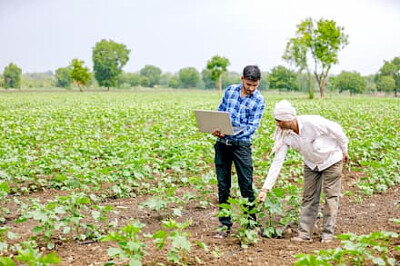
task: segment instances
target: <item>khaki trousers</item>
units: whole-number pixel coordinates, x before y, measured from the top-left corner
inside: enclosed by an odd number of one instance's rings
[[[305,238],[311,238],[312,236],[315,223],[317,217],[322,187],[325,197],[325,201],[323,211],[323,229],[321,237],[323,239],[332,239],[334,236],[334,230],[338,209],[341,186],[342,166],[342,161],[339,161],[323,171],[313,170],[306,165],[304,165],[304,188],[299,225],[299,236]]]

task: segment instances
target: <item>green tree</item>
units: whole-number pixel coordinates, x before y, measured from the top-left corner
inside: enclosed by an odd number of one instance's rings
[[[365,77],[367,84],[366,88],[366,92],[371,93],[373,93],[377,91],[375,79],[375,75],[373,74],[369,75],[365,76]]]
[[[219,92],[222,93],[222,82],[221,78],[223,73],[227,71],[227,67],[230,63],[228,58],[222,57],[218,55],[214,55],[207,63],[207,67],[211,72],[211,79],[218,83]]]
[[[140,79],[140,86],[145,87],[149,87],[150,82],[149,78],[145,76],[141,76]]]
[[[187,88],[192,88],[196,87],[200,80],[200,75],[198,71],[193,67],[189,67],[179,70],[178,76],[179,80],[179,81],[182,87]]]
[[[232,84],[240,84],[241,82],[241,74],[237,72],[231,71],[230,71],[222,74],[222,87],[225,88]]]
[[[70,88],[72,83],[70,74],[71,72],[71,68],[69,67],[63,67],[65,68],[60,68],[56,69],[55,75],[56,81],[56,86],[59,87],[66,88]]]
[[[311,92],[310,93],[310,89],[312,86],[312,90],[314,89],[315,79],[313,76],[309,76],[308,73],[302,72],[298,72],[297,75],[297,83],[299,84],[300,90],[300,91],[304,92],[308,92],[310,96],[313,95],[313,91]],[[312,84],[311,87],[310,88],[310,83]],[[310,98],[312,98],[311,96]]]
[[[127,78],[127,82],[131,85],[129,86],[135,87],[140,85],[140,82],[141,78],[139,74],[135,73],[127,73],[126,78]]]
[[[269,88],[269,84],[268,80],[269,74],[268,72],[263,72],[262,71],[261,76],[260,84],[258,88],[260,90],[267,90]]]
[[[91,77],[91,75],[89,71],[89,68],[84,66],[84,62],[83,60],[73,59],[71,63],[71,69],[70,76],[72,81],[76,83],[79,88],[81,92],[83,91],[82,86],[84,86],[90,81]]]
[[[144,77],[147,77],[149,81],[148,87],[154,87],[154,86],[159,84],[160,83],[161,73],[162,73],[161,69],[155,66],[151,65],[145,65],[140,71],[140,75]]]
[[[381,76],[376,84],[377,90],[383,92],[391,92],[395,89],[396,85],[394,78],[391,76],[387,75],[385,76]]]
[[[299,90],[299,86],[297,82],[297,76],[296,72],[290,70],[283,66],[275,66],[271,71],[268,77],[268,82],[270,90],[271,89],[277,89],[280,91],[284,90],[291,91],[295,91]]]
[[[118,87],[125,87],[123,86],[135,87],[140,85],[141,77],[139,74],[135,73],[129,73],[131,72],[123,73],[125,72],[121,73],[118,79]]]
[[[333,84],[332,82],[333,89],[339,90],[339,94],[340,93],[344,91],[349,91],[350,95],[363,93],[366,89],[367,83],[366,79],[359,74],[361,73],[355,72],[343,71],[336,77],[335,78]]]
[[[296,36],[288,41],[283,58],[284,59],[295,64],[300,70],[306,70],[307,72],[310,94],[310,98],[313,97],[312,89],[311,70],[312,69],[320,90],[321,99],[323,98],[328,74],[332,65],[338,63],[338,52],[348,44],[348,35],[345,34],[343,27],[336,26],[336,22],[332,20],[324,20],[314,21],[310,18],[307,18],[298,25],[297,26]]]
[[[4,80],[4,88],[21,88],[21,80],[22,70],[16,64],[12,63],[9,64],[9,65],[5,67],[3,74]]]
[[[216,83],[215,82],[212,78],[211,75],[211,70],[210,70],[206,68],[202,70],[201,74],[201,78],[203,82],[205,90],[206,89],[211,89],[215,88]]]
[[[174,75],[170,73],[166,72],[168,73],[163,73],[160,78],[159,85],[164,88],[168,87],[169,81]]]
[[[179,86],[179,79],[177,75],[177,74],[168,73],[168,72],[166,73],[161,75],[160,82],[160,86],[164,87],[162,88],[168,88],[166,87],[173,88],[178,88]]]
[[[22,75],[21,86],[21,87],[28,88],[48,88],[53,86],[56,85],[56,81],[54,75],[52,71],[47,71],[45,72],[41,72],[25,73]]]
[[[400,91],[400,57],[396,57],[390,61],[384,61],[384,65],[380,68],[378,77],[378,81],[379,83],[380,79],[386,76],[392,77],[395,83],[395,85],[392,89],[391,91],[394,91],[395,95],[396,98],[397,96],[397,92]],[[384,84],[389,85],[389,79],[385,78],[385,79],[380,85]],[[384,90],[385,91],[389,92],[390,91]]]
[[[176,76],[174,76],[170,78],[168,82],[168,87],[171,88],[175,88],[175,89],[179,87],[179,78]]]
[[[92,58],[94,64],[93,68],[95,75],[95,77],[98,82],[99,86],[106,87],[109,91],[111,87],[116,87],[119,75],[122,73],[122,69],[126,64],[129,60],[129,56],[130,50],[126,48],[125,44],[120,44],[115,42],[111,40],[108,41],[103,39],[95,45],[93,49]]]
[[[306,69],[307,84],[309,96],[310,100],[314,98],[314,84],[312,80],[312,76],[309,64],[307,60],[307,52],[308,48],[306,44],[306,38],[299,33],[300,29],[299,28],[297,34],[297,38],[293,38],[287,43],[285,52],[283,56],[283,59],[291,63],[293,63],[298,67],[300,72]],[[300,27],[300,25],[297,26]]]

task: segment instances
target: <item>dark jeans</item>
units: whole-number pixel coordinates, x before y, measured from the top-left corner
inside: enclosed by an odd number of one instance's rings
[[[226,203],[230,197],[231,179],[231,174],[232,162],[234,163],[238,177],[238,182],[242,197],[247,198],[250,202],[254,202],[255,197],[252,185],[253,183],[253,168],[251,148],[251,143],[236,145],[229,146],[223,143],[217,141],[214,147],[215,149],[215,162],[218,185],[218,190],[219,204]],[[220,223],[228,227],[232,226],[231,217],[219,217]],[[256,221],[255,213],[250,216]],[[248,207],[251,209],[254,207],[250,206]]]

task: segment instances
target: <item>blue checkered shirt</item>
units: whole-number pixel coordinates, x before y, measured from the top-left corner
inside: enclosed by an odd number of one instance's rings
[[[241,97],[242,84],[237,84],[228,86],[225,92],[217,111],[225,111],[229,112],[233,127],[245,127],[245,130],[234,136],[226,136],[226,139],[238,140],[243,141],[251,141],[251,137],[255,132],[259,125],[264,111],[265,105],[265,100],[261,94],[257,89],[253,94],[248,95],[244,98]]]

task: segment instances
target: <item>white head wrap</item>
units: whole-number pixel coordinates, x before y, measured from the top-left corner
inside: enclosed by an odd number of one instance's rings
[[[296,117],[296,109],[292,106],[290,102],[286,100],[283,100],[277,103],[276,104],[273,113],[274,118],[280,121],[291,121],[295,119]],[[271,150],[271,154],[274,153],[278,152],[281,147],[282,147],[284,143],[284,139],[289,132],[290,130],[287,129],[283,130],[279,127],[277,127],[275,131],[274,137],[274,141],[275,141],[273,149]]]
[[[292,121],[294,118],[295,120],[296,113],[296,109],[292,106],[290,102],[286,100],[282,100],[282,101],[276,103],[273,113],[274,118],[280,121]]]

